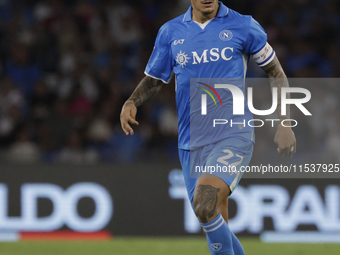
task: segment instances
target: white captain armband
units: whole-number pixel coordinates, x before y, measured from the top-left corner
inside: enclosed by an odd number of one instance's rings
[[[265,46],[259,51],[255,54],[254,53],[253,58],[257,64],[261,67],[262,67],[268,64],[273,60],[275,56],[275,52],[271,46],[267,42]]]

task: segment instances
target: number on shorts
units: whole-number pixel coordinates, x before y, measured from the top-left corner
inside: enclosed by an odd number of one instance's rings
[[[223,156],[217,159],[217,162],[221,163],[228,166],[229,164],[229,162],[227,161],[225,161],[233,157],[234,155],[235,154],[231,151],[232,150],[226,149],[222,151],[228,155],[224,156]],[[232,167],[235,167],[239,165],[243,160],[243,156],[242,156],[238,154],[235,155],[240,158],[240,160],[235,162],[229,165]]]

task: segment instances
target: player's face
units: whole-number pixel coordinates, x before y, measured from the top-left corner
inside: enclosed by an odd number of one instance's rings
[[[219,7],[218,0],[191,0],[191,2],[193,9],[194,12],[199,12],[203,14],[203,15],[216,14]]]

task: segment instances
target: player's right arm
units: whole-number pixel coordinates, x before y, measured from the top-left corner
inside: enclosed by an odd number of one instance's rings
[[[134,133],[133,129],[131,128],[130,124],[138,125],[139,124],[136,120],[137,108],[138,107],[150,99],[160,91],[163,85],[163,83],[161,80],[155,79],[149,76],[145,76],[138,85],[127,101],[123,105],[120,116],[121,126],[123,130],[126,135],[133,135]]]
[[[138,107],[150,99],[159,92],[162,87],[164,83],[169,83],[171,79],[173,67],[173,59],[171,53],[169,33],[168,25],[164,24],[160,29],[157,36],[155,43],[154,48],[145,70],[145,76],[138,85],[130,97],[123,106],[120,117],[121,123],[122,128],[126,135],[133,135],[134,133],[133,129],[131,128],[130,124],[138,125],[136,119],[137,107]]]

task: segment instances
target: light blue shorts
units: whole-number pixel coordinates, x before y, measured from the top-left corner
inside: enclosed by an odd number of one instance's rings
[[[186,186],[191,204],[193,203],[193,196],[196,184],[201,174],[211,174],[220,178],[229,186],[231,193],[235,189],[243,174],[240,170],[242,166],[248,166],[253,152],[253,142],[240,137],[232,137],[220,141],[192,151],[179,149],[179,156],[181,163]]]

